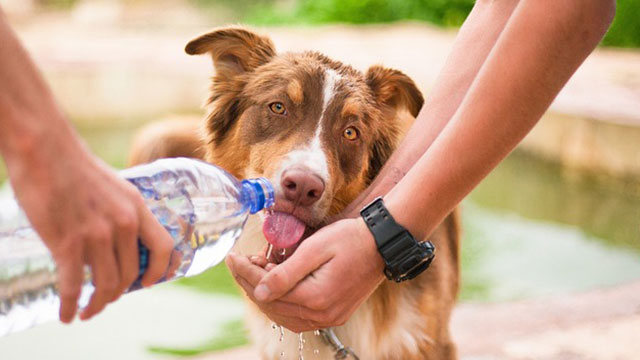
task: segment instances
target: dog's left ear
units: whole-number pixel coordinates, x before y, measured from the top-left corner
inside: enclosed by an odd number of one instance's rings
[[[366,74],[366,83],[371,89],[375,97],[378,104],[389,107],[396,111],[406,110],[410,112],[413,117],[416,117],[423,105],[424,101],[422,94],[412,79],[400,71],[376,65],[369,68]]]
[[[376,102],[382,110],[384,120],[378,128],[378,133],[370,150],[370,162],[367,177],[370,182],[374,179],[395,149],[399,135],[399,121],[397,113],[407,110],[413,117],[417,116],[424,103],[424,98],[412,79],[400,71],[376,65],[369,68],[366,74],[366,82],[372,91]]]

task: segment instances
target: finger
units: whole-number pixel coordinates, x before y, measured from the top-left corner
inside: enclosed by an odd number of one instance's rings
[[[292,310],[288,312],[284,312],[274,308],[271,303],[259,303],[251,296],[251,292],[247,290],[246,294],[260,309],[267,317],[276,323],[283,326],[296,333],[313,330],[321,328],[319,325],[310,320],[299,317],[291,316],[291,314],[298,314],[298,311],[294,309],[293,304],[291,308]],[[238,279],[239,285],[244,289],[253,289],[244,279]]]
[[[84,275],[82,262],[80,260],[78,256],[76,260],[62,262],[58,262],[58,274],[60,278],[59,283],[59,293],[61,304],[59,312],[60,320],[65,323],[70,323],[73,319],[77,310],[77,303],[81,292]]]
[[[141,280],[142,286],[147,287],[152,285],[159,281],[165,274],[168,268],[169,262],[173,247],[173,240],[169,234],[146,207],[142,206],[139,210],[140,228],[140,234],[141,242],[149,249],[149,264]]]
[[[246,256],[230,255],[233,262],[234,270],[234,276],[243,278],[250,283],[254,287],[260,282],[267,272],[260,266],[253,264]]]
[[[230,254],[227,258],[234,270],[233,273],[235,279],[249,297],[259,306],[265,306],[267,303],[259,301],[253,296],[255,287],[265,275],[267,271],[251,263],[249,259],[245,256]],[[303,320],[310,320],[323,319],[323,312],[311,309],[303,305],[305,299],[300,296],[292,297],[288,294],[278,300],[268,303],[268,308],[280,316],[284,316],[291,317],[291,314],[302,315],[299,318]]]
[[[236,281],[244,291],[247,296],[256,302],[253,297],[254,286],[244,279],[240,277],[236,277],[235,279]]]
[[[253,264],[259,266],[263,268],[268,264],[266,257],[257,255],[252,255],[254,256],[250,256],[249,259]]]
[[[137,235],[137,225],[134,219],[123,219],[120,223],[119,228],[115,235],[116,251],[116,255],[120,273],[120,283],[116,292],[116,298],[126,291],[138,277],[139,273],[139,261]]]
[[[297,303],[292,303],[282,300],[277,300],[267,303],[261,302],[255,299],[253,295],[255,287],[255,285],[259,282],[255,280],[261,276],[261,275],[256,272],[250,271],[250,273],[246,273],[241,270],[235,278],[238,283],[249,297],[259,306],[266,306],[272,312],[276,313],[281,316],[295,316],[291,314],[299,315],[298,317],[302,319],[308,320],[321,318],[322,315],[320,311],[313,310]],[[246,265],[240,265],[236,268],[244,268]],[[240,273],[247,274],[247,277],[240,276]],[[241,263],[244,260],[239,259]]]
[[[267,263],[265,267],[266,272],[267,271],[270,271],[276,267],[277,265],[274,263]]]
[[[225,263],[231,274],[231,275],[235,277],[235,268],[234,259],[235,253],[231,252],[229,252],[225,258]]]
[[[112,242],[103,240],[90,241],[87,251],[87,262],[90,266],[92,279],[95,286],[95,290],[91,297],[90,301],[86,308],[81,312],[80,317],[83,320],[87,320],[104,309],[105,305],[113,299],[119,283],[119,270],[116,263],[114,249],[110,246]]]
[[[182,262],[183,255],[180,251],[174,250],[172,250],[170,258],[170,262],[166,273],[166,279],[169,280],[175,277],[176,276],[176,272],[179,268],[179,267]]]
[[[278,265],[266,274],[256,288],[254,295],[259,301],[271,301],[281,297],[290,291],[296,284],[322,265],[329,260],[330,254],[325,249],[319,248],[312,243],[307,243],[311,238],[304,242],[300,246],[295,253],[284,262]]]

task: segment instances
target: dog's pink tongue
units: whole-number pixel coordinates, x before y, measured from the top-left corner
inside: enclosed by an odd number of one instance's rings
[[[306,228],[306,225],[295,217],[289,214],[281,212],[275,212],[267,216],[263,225],[263,232],[266,240],[276,248],[288,248],[299,242]]]

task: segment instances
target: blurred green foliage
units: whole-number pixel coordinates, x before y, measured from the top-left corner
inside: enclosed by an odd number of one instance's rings
[[[2,158],[0,156],[0,185],[2,185],[3,181],[7,178],[7,174],[6,167]]]
[[[606,46],[625,47],[640,47],[640,0],[618,0],[616,15],[613,23],[607,34],[601,43]]]
[[[205,343],[189,348],[173,348],[161,346],[152,346],[147,349],[151,352],[165,355],[178,356],[192,356],[210,352],[220,351],[223,350],[248,344],[247,332],[241,319],[224,324],[219,334]]]
[[[197,276],[191,277],[187,277],[180,279],[173,283],[174,285],[183,286],[199,291],[207,293],[225,294],[235,296],[241,296],[240,291],[224,262],[214,267]]]
[[[68,9],[74,6],[80,0],[38,0],[35,2],[46,8],[63,9]]]
[[[369,23],[382,23],[403,20],[416,20],[425,21],[444,26],[460,26],[473,7],[474,0],[298,0],[290,7],[286,8],[273,2],[254,7],[247,17],[248,22],[260,24],[298,23],[307,24],[336,23],[364,24]]]
[[[192,0],[202,5],[225,4],[237,9],[242,21],[259,25],[344,23],[351,24],[384,23],[405,20],[426,21],[440,26],[451,27],[460,26],[473,7],[475,0],[295,0],[287,1],[265,0],[258,1],[238,0]],[[617,13],[613,23],[602,44],[606,46],[621,47],[640,47],[640,0],[617,0]]]

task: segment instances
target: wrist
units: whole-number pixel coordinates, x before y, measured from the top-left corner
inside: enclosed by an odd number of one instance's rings
[[[397,197],[397,194],[392,191],[384,197],[385,206],[393,217],[395,221],[409,231],[416,240],[421,241],[426,240],[430,233],[430,217],[426,214],[419,214],[418,210],[413,207],[410,202]]]
[[[86,147],[64,120],[53,128],[42,121],[32,122],[39,125],[35,129],[21,128],[10,134],[7,141],[3,138],[2,154],[10,177],[14,179],[19,178],[24,175],[33,176],[41,172],[46,173],[46,169],[61,163],[78,163],[87,152]]]
[[[381,281],[384,277],[385,263],[377,248],[375,240],[361,216],[356,217],[358,218],[354,218],[358,235],[357,238],[360,239],[360,245],[363,252],[367,254],[375,273],[379,276]]]
[[[361,210],[361,216],[373,237],[375,241],[377,249],[385,264],[384,273],[388,279],[397,282],[413,279],[429,267],[434,257],[435,248],[430,241],[418,242],[411,233],[404,227],[396,222],[392,215],[386,207],[382,198],[379,197]]]
[[[22,163],[26,161],[37,160],[42,157],[60,157],[77,151],[77,148],[82,146],[72,127],[60,110],[49,92],[45,89],[33,90],[33,96],[39,99],[39,103],[34,103],[31,98],[25,99],[13,96],[9,93],[0,96],[0,152],[7,163],[7,167],[11,163]]]

